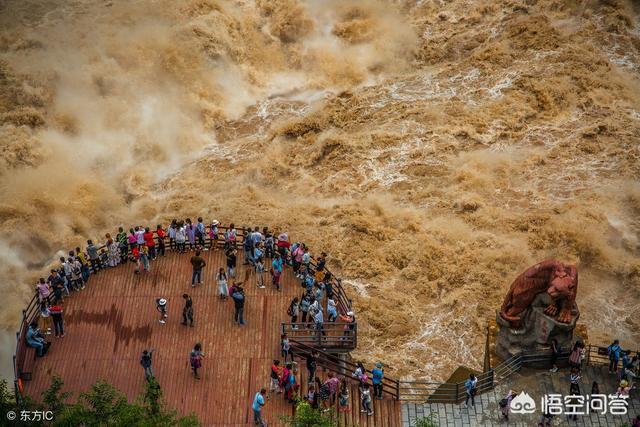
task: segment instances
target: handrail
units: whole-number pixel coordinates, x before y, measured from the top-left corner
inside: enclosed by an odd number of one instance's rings
[[[315,323],[291,323],[283,322],[281,325],[281,333],[286,334],[298,342],[312,345],[319,348],[346,349],[352,350],[357,347],[357,323],[335,322],[324,322],[321,329],[317,329]]]
[[[313,347],[309,346],[294,339],[291,339],[290,342],[296,345],[296,349],[293,353],[294,357],[301,357],[300,355],[308,356],[313,351],[317,352],[320,357],[316,361],[322,366],[338,372],[347,370],[353,372],[357,369],[357,365],[349,361],[341,359],[331,354]],[[385,375],[382,380],[383,388],[383,392],[389,395],[395,399],[398,399],[399,387],[399,382],[396,380]],[[373,374],[371,370],[365,369],[365,371],[370,379],[372,378]],[[350,376],[345,375],[350,381],[358,382],[360,381],[349,375]]]
[[[20,370],[23,365],[26,346],[25,338],[28,327],[31,322],[36,319],[39,314],[39,306],[40,304],[38,292],[36,290],[23,311],[19,329],[16,335],[16,349],[14,355],[14,386],[16,390],[16,401],[21,397],[18,388],[18,381],[21,374]],[[331,283],[333,291],[336,296],[336,301],[338,309],[341,314],[345,314],[351,310],[351,302],[348,298],[341,284],[341,280],[331,273]],[[218,224],[218,239],[214,240],[209,237],[210,226],[205,225],[204,248],[211,248],[215,242],[218,248],[224,246],[224,234],[230,227],[220,224]],[[241,245],[248,234],[253,229],[244,227],[234,227],[237,231],[236,238],[236,244]],[[165,243],[165,250],[171,251],[177,249],[171,247],[168,241],[168,235],[163,240]],[[109,250],[105,244],[97,245],[98,251]],[[160,238],[154,234],[154,242],[159,245]],[[311,265],[315,270],[318,266],[312,261]],[[95,274],[93,267],[89,265],[90,271]],[[353,321],[354,328],[357,328],[357,322]],[[354,337],[354,347],[357,341]],[[325,271],[330,272],[325,266]],[[116,236],[111,236],[114,240]]]

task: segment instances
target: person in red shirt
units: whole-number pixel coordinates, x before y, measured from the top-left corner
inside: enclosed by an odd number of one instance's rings
[[[157,225],[156,233],[158,237],[158,248],[157,253],[162,256],[165,256],[165,239],[166,233],[161,224]]]
[[[58,338],[58,337],[63,338],[64,336],[63,318],[62,316],[63,310],[61,305],[56,304],[48,308],[53,321],[55,334],[55,337]]]
[[[288,256],[288,251],[290,250],[291,244],[288,239],[288,235],[285,233],[283,233],[278,236],[277,244],[276,242],[277,250],[281,254],[281,258],[285,265],[287,264]]]
[[[155,243],[154,234],[155,233],[151,232],[149,227],[146,227],[143,236],[145,243],[149,250],[149,255],[151,259],[155,259],[156,257]]]

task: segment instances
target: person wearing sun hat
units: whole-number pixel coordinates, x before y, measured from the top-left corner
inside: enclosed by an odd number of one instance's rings
[[[218,236],[219,231],[218,228],[219,224],[220,224],[218,220],[213,220],[210,225],[209,230],[209,234],[211,250],[215,250],[216,246],[217,246]]]
[[[377,362],[374,369],[372,371],[373,395],[374,399],[382,400],[383,398],[382,394],[383,388],[382,380],[384,376],[384,371],[383,366],[381,362]]]
[[[167,312],[167,300],[163,298],[159,298],[157,299],[156,300],[156,307],[158,311],[159,311],[161,316],[159,321],[162,325],[166,323],[166,318],[168,317]]]

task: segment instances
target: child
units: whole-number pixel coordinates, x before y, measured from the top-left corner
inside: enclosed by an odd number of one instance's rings
[[[366,412],[368,416],[369,416],[373,415],[372,402],[371,394],[369,384],[364,384],[364,386],[361,395],[361,401],[362,407],[361,412],[364,413]]]
[[[168,317],[167,312],[167,300],[163,298],[158,298],[156,301],[157,306],[157,310],[158,310],[160,314],[160,318],[159,322],[162,324],[166,324],[166,318]]]
[[[317,394],[315,390],[315,383],[314,385],[313,383],[309,385],[307,393],[306,399],[308,403],[313,409],[317,409],[318,407],[318,398]]]
[[[284,359],[285,363],[290,353],[290,343],[287,334],[282,334],[281,337],[281,345],[282,355]],[[293,361],[293,356],[291,356],[291,361]]]
[[[224,270],[224,268],[220,268],[217,277],[216,277],[218,285],[219,295],[222,300],[225,300],[228,296],[229,292],[228,290],[227,279],[227,275]]]
[[[134,274],[139,274],[141,269],[140,252],[138,247],[136,244],[131,250],[131,262],[132,260],[135,264]]]
[[[201,368],[202,359],[204,358],[204,354],[202,351],[202,347],[200,343],[197,343],[194,347],[190,354],[190,365],[192,369],[193,374],[196,379],[200,379],[198,372],[198,369]]]
[[[350,411],[349,402],[349,390],[346,379],[343,377],[340,384],[339,403],[339,412],[345,413]]]

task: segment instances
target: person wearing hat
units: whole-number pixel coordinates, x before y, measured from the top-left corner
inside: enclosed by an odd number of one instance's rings
[[[213,220],[210,225],[209,230],[209,234],[211,250],[215,250],[217,245],[218,237],[219,229],[218,231],[219,221],[217,220]]]
[[[382,382],[384,374],[383,366],[381,362],[377,362],[374,369],[372,371],[373,397],[379,400],[382,400],[382,396],[383,386]]]
[[[158,298],[156,301],[157,307],[156,307],[158,311],[159,311],[161,316],[159,321],[162,325],[166,323],[166,318],[168,317],[167,312],[167,300],[163,298]]]

